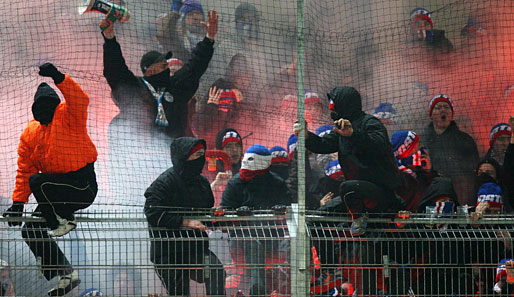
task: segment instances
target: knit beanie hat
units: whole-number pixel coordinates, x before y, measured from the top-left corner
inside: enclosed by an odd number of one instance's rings
[[[322,136],[329,134],[334,128],[334,126],[330,125],[324,125],[320,127],[316,130],[316,135],[320,137],[324,137]]]
[[[168,67],[170,67],[175,64],[178,64],[182,66],[185,64],[179,59],[175,58],[172,58],[167,60],[168,63]]]
[[[202,143],[197,143],[190,151],[188,156],[190,156],[194,154],[196,152],[201,149],[205,149],[205,145]]]
[[[480,187],[478,191],[477,204],[484,202],[488,202],[491,208],[497,208],[501,209],[501,208],[503,204],[501,187],[494,183],[485,183]]]
[[[287,151],[290,157],[290,159],[292,159],[296,150],[298,139],[298,138],[296,135],[292,134],[289,138],[287,144]]]
[[[407,157],[411,155],[414,151],[416,147],[419,142],[419,135],[412,131],[397,131],[392,135],[391,139],[391,143],[393,147],[394,152],[394,156],[398,159],[402,159]]]
[[[383,122],[392,123],[394,123],[394,119],[396,118],[396,111],[393,107],[391,103],[387,102],[383,103],[380,103],[378,107],[374,110],[373,116],[377,118]]]
[[[238,132],[232,129],[228,129],[221,139],[221,149],[223,149],[228,143],[232,142],[236,142],[242,145],[242,141],[241,137]]]
[[[221,89],[221,91],[218,106],[218,110],[225,112],[228,112],[233,109],[233,108],[235,104],[240,102],[241,100],[237,90],[235,89]]]
[[[272,157],[270,152],[265,146],[257,144],[252,146],[248,148],[243,157],[241,169],[245,169],[253,171],[267,169],[271,165],[271,161]],[[249,159],[254,158],[251,160]]]
[[[197,10],[204,16],[204,11],[202,6],[199,1],[195,0],[183,0],[183,3],[179,11],[180,18],[183,19],[188,13],[192,11]]]
[[[95,288],[90,288],[82,292],[79,296],[81,297],[98,296],[103,296],[103,293],[99,290]]]
[[[338,160],[333,160],[329,162],[325,170],[325,174],[331,178],[333,179],[337,179],[338,177],[343,176],[343,172],[340,165]]]
[[[502,135],[512,135],[512,130],[509,124],[505,123],[499,123],[492,127],[491,131],[490,132],[490,139],[489,143],[491,147],[492,146],[497,138]]]
[[[310,89],[305,89],[305,104],[317,104],[322,105],[321,99],[319,97],[318,93]]]
[[[454,109],[454,104],[452,100],[446,95],[444,94],[438,94],[431,99],[429,103],[429,116],[431,116],[433,109],[436,104],[440,102],[445,102],[449,104],[452,110],[453,113]]]
[[[272,158],[271,160],[271,164],[282,163],[289,163],[290,157],[289,159],[289,155],[285,148],[284,148],[280,146],[274,146],[269,150],[271,154]]]
[[[426,9],[421,7],[417,7],[410,12],[410,16],[411,22],[413,22],[419,19],[425,20],[429,22],[432,26],[433,24],[430,12]]]

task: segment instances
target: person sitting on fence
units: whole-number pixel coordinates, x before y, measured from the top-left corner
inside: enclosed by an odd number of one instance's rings
[[[354,219],[352,225],[351,230],[354,235],[364,235],[367,224],[366,212],[379,213],[394,213],[405,208],[405,203],[401,198],[396,196],[394,192],[401,184],[400,175],[394,159],[393,152],[386,129],[382,123],[376,118],[363,112],[361,97],[358,91],[352,87],[344,86],[335,88],[328,93],[329,107],[332,111],[331,116],[336,127],[330,133],[320,137],[306,129],[306,148],[315,153],[326,154],[338,152],[338,159],[346,179],[340,186],[339,193]],[[294,128],[296,134],[300,131],[300,126],[297,122]]]
[[[432,168],[428,151],[420,142],[420,137],[413,131],[396,131],[391,138],[391,143],[393,147],[395,156],[402,179],[402,186],[396,190],[397,194],[404,199],[407,204],[407,210],[411,212],[418,212],[418,208],[427,188],[434,178],[439,175]]]
[[[89,97],[71,77],[62,73],[52,63],[45,63],[40,68],[40,76],[51,77],[66,99],[62,103],[56,92],[46,83],[40,84],[35,95],[32,111],[34,118],[28,124],[21,136],[18,151],[18,167],[12,205],[3,215],[11,217],[21,217],[25,204],[32,192],[38,204],[34,215],[43,217],[46,222],[30,222],[25,224],[22,230],[22,236],[36,258],[41,259],[41,267],[43,274],[47,280],[60,276],[56,286],[47,293],[52,296],[61,296],[70,291],[80,283],[78,272],[74,270],[57,244],[50,236],[63,236],[75,228],[77,224],[74,214],[77,210],[84,209],[91,205],[95,199],[98,189],[94,167],[94,163],[97,159],[97,151],[87,132],[87,121]],[[23,224],[20,222],[9,222],[10,226]],[[48,233],[45,228],[51,229]]]
[[[151,244],[150,259],[155,266],[155,270],[163,282],[169,296],[187,296],[190,291],[189,283],[190,279],[206,283],[206,295],[225,295],[225,274],[222,264],[216,255],[209,250],[209,244],[205,226],[201,221],[187,219],[174,208],[212,208],[214,204],[214,197],[208,180],[201,175],[205,160],[206,142],[202,139],[183,137],[173,140],[170,147],[173,166],[161,174],[148,188],[145,193],[146,200],[144,210],[150,229]],[[188,241],[192,237],[203,240]],[[202,270],[194,269],[204,266]]]
[[[429,151],[433,167],[440,175],[451,178],[455,189],[459,197],[459,203],[463,205],[465,204],[472,205],[476,199],[473,184],[476,166],[479,162],[478,150],[474,139],[469,135],[459,129],[456,123],[453,119],[454,115],[454,101],[444,94],[438,94],[431,99],[429,103],[429,116],[432,121],[426,128],[425,132],[421,137],[424,141]]]
[[[285,181],[270,171],[272,155],[264,145],[252,145],[244,154],[240,172],[232,177],[224,191],[220,205],[225,209],[241,209],[241,207],[246,207],[252,209],[270,209],[276,205],[286,206],[291,204],[291,199],[290,194],[286,186]],[[269,238],[270,234],[258,234],[252,230],[247,235],[253,237],[255,240],[231,240],[231,251],[233,259],[239,259],[241,255],[240,250],[244,256],[250,280],[250,295],[255,296],[263,296],[270,293],[267,287],[265,267],[265,251],[279,250],[279,246],[280,242],[276,240],[258,240],[258,237],[264,236]]]
[[[135,114],[140,114],[141,110],[152,109],[149,113],[153,116],[156,125],[162,127],[171,138],[194,135],[187,123],[188,116],[188,103],[198,89],[200,79],[206,70],[214,52],[214,39],[218,29],[218,17],[215,11],[211,10],[208,14],[208,23],[202,23],[207,33],[202,41],[195,45],[191,58],[183,67],[171,76],[167,60],[174,56],[171,51],[162,54],[156,51],[149,51],[142,56],[140,64],[143,77],[136,77],[128,68],[114,33],[114,24],[108,17],[103,20],[100,25],[104,39],[104,75],[112,91],[113,98],[121,113],[113,121],[122,121],[128,117],[131,122],[134,116],[131,112],[131,108],[135,109]]]

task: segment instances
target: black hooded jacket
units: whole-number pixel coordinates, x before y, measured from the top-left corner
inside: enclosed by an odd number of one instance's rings
[[[247,206],[256,209],[271,209],[272,206],[279,205],[291,205],[291,197],[284,180],[273,173],[267,172],[266,174],[256,177],[249,181],[243,181],[238,173],[231,178],[227,185],[222,197],[221,206],[226,209],[236,209],[242,206]]]
[[[327,95],[334,101],[335,113],[331,116],[338,119],[342,118],[350,121],[353,128],[353,135],[349,137],[344,137],[333,131],[321,138],[310,131],[306,140],[306,147],[314,153],[325,154],[338,152],[338,159],[347,180],[365,180],[376,184],[384,189],[393,190],[402,185],[398,169],[393,156],[393,152],[386,129],[382,123],[376,118],[363,112],[360,94],[353,87],[337,87]]]
[[[54,114],[57,107],[60,103],[60,98],[52,87],[45,83],[41,83],[38,87],[37,91],[34,97],[34,102],[32,106],[32,112],[35,120],[40,122],[41,124],[46,125],[50,123],[53,119]]]
[[[188,103],[198,89],[200,77],[204,74],[213,55],[213,41],[205,37],[204,40],[198,43],[191,56],[188,62],[170,78],[169,84],[166,89],[173,96],[173,102],[162,100],[164,111],[169,124],[165,129],[166,133],[173,138],[184,136],[187,127]],[[115,38],[109,39],[105,38],[103,59],[104,63],[104,75],[112,90],[112,96],[116,104],[120,110],[120,115],[128,110],[139,112],[146,110],[154,121],[157,114],[157,103],[146,86],[141,77],[137,77],[128,69],[119,44]],[[135,108],[130,109],[129,106],[136,104]]]
[[[432,206],[438,198],[444,196],[449,198],[453,201],[457,207],[458,204],[457,195],[453,187],[452,182],[449,178],[441,177],[436,177],[428,187],[426,191],[424,196],[419,205],[418,212],[425,212],[426,206]]]
[[[188,179],[184,179],[181,175],[186,161],[192,148],[199,143],[205,144],[205,140],[187,137],[181,137],[173,140],[170,146],[173,166],[161,174],[148,188],[145,193],[146,200],[144,210],[150,229],[150,236],[153,238],[174,238],[207,237],[207,233],[194,230],[177,230],[182,226],[183,216],[173,212],[173,208],[191,209],[196,208],[212,208],[214,204],[214,199],[210,185],[207,179],[201,175]],[[151,242],[151,260],[165,256],[165,251],[174,251],[173,242]],[[198,241],[198,245],[203,245],[208,248],[208,241]],[[155,228],[160,230],[153,230]]]

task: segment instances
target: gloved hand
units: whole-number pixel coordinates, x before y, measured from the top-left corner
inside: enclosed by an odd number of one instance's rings
[[[46,77],[51,77],[54,81],[55,85],[60,83],[65,79],[65,75],[58,70],[52,63],[45,63],[39,67],[40,71],[39,70],[39,75]]]
[[[236,214],[239,216],[248,216],[252,215],[252,208],[251,208],[247,206],[242,206],[236,209]]]
[[[22,202],[14,201],[12,206],[7,209],[3,214],[3,217],[21,217],[23,213],[24,207],[24,203]],[[22,222],[8,222],[9,227],[10,226],[17,226],[22,225]]]

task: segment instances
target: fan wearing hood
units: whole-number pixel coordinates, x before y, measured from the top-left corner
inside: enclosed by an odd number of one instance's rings
[[[394,194],[394,190],[401,185],[400,175],[394,159],[393,152],[386,129],[380,120],[363,112],[361,97],[358,91],[352,87],[344,86],[335,88],[328,93],[329,107],[332,111],[331,116],[336,126],[331,132],[320,137],[309,131],[306,136],[306,148],[314,153],[325,154],[338,153],[338,159],[346,180],[340,186],[339,195],[345,199],[350,211],[355,218],[359,218],[360,214],[368,212],[395,212],[404,208],[404,202]],[[298,131],[298,124],[294,129]]]
[[[59,247],[51,237],[63,236],[73,230],[77,223],[74,216],[75,211],[89,207],[95,199],[98,188],[93,164],[97,159],[97,151],[87,132],[87,122],[89,97],[71,77],[62,73],[52,63],[45,63],[39,67],[41,76],[51,77],[64,96],[65,102],[61,101],[55,90],[46,83],[41,83],[36,92],[32,106],[33,119],[27,125],[21,136],[18,151],[18,165],[15,188],[12,196],[13,204],[4,214],[5,217],[22,217],[24,206],[32,192],[38,204],[35,212],[45,219],[45,222],[27,222],[22,229],[22,236],[36,258],[41,259],[41,270],[47,280],[60,276],[56,286],[47,293],[52,296],[63,295],[70,291],[80,283],[77,272],[72,267]],[[21,225],[21,222],[9,222],[9,225]],[[51,229],[48,233],[45,228]]]
[[[149,225],[151,238],[174,238],[207,237],[206,228],[201,221],[185,219],[178,210],[185,210],[213,208],[214,204],[214,197],[208,180],[201,175],[205,160],[206,142],[202,139],[183,137],[172,140],[170,147],[173,166],[161,174],[150,186],[145,192],[146,200],[144,210]],[[201,267],[209,264],[208,276],[205,280],[207,295],[225,295],[224,286],[225,275],[221,261],[208,249],[209,245],[207,238],[187,245],[180,241],[151,241],[150,259],[155,265],[156,272],[164,283],[169,296],[184,296],[189,294],[189,278],[195,278],[196,273],[176,268],[185,265],[191,267]],[[181,227],[188,228],[180,231]]]
[[[120,110],[118,117],[128,117],[126,113],[132,111],[128,108],[134,105],[137,113],[143,112],[146,108],[150,108],[149,113],[155,121],[156,125],[162,127],[170,137],[174,138],[193,134],[187,121],[188,115],[188,103],[198,89],[200,79],[207,69],[214,52],[214,40],[218,27],[218,17],[214,10],[208,12],[208,23],[201,22],[206,32],[205,38],[194,45],[190,58],[178,57],[187,62],[171,76],[167,60],[172,59],[173,53],[169,51],[163,54],[156,51],[150,51],[142,56],[140,66],[144,77],[136,77],[133,72],[128,69],[121,51],[120,45],[117,41],[114,32],[114,23],[106,17],[100,25],[104,39],[104,75],[112,90],[113,99]]]

